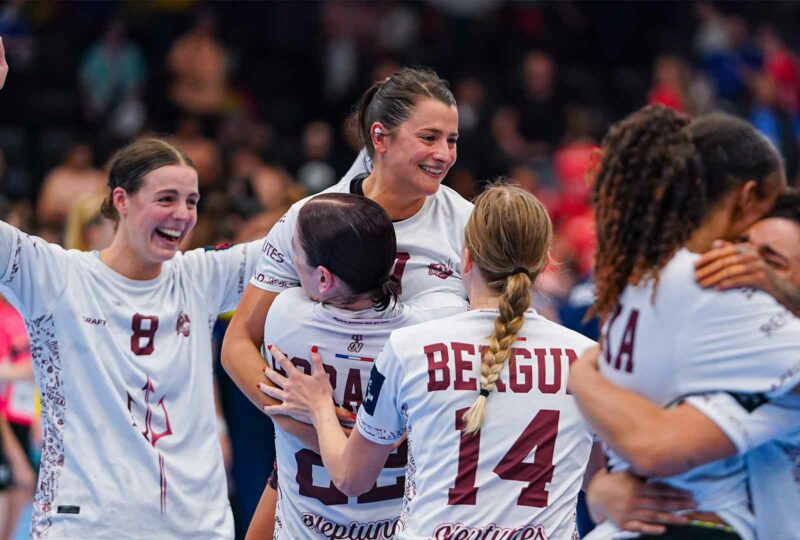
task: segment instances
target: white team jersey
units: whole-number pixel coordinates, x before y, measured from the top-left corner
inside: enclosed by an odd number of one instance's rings
[[[424,292],[450,292],[465,297],[460,268],[460,252],[463,244],[464,228],[472,210],[472,205],[450,188],[441,185],[436,194],[427,198],[421,210],[408,219],[394,223],[397,240],[397,258],[393,272],[401,281],[402,287],[401,300],[405,300]],[[264,252],[251,283],[259,288],[274,292],[280,292],[288,288],[299,286],[299,280],[293,260],[295,254],[292,244],[299,210],[311,197],[294,204],[268,234],[262,247]],[[321,193],[350,193],[351,180],[347,178]]]
[[[576,538],[575,506],[594,438],[567,389],[569,366],[593,341],[529,311],[510,358],[487,402],[487,415],[477,435],[461,435],[461,417],[478,396],[482,348],[498,314],[498,310],[477,310],[393,332],[372,373],[365,401],[358,414],[357,427],[366,439],[379,444],[393,444],[407,430],[409,447],[403,519],[405,529],[398,538],[412,539],[477,538],[523,538],[545,540]]]
[[[685,401],[713,420],[730,439],[744,458],[756,520],[757,539],[793,540],[800,529],[800,427],[800,395],[793,394],[771,402],[762,402],[752,396],[734,396],[724,393],[691,397]],[[749,405],[745,398],[751,398]]]
[[[38,486],[34,501],[31,535],[33,539],[231,539],[234,531],[216,425],[212,380],[211,328],[219,312],[235,308],[259,255],[260,241],[218,251],[193,250],[164,263],[158,278],[140,282],[120,276],[100,261],[97,253],[68,251],[0,222],[0,287],[24,316],[30,336],[35,375],[42,397],[43,448]]]
[[[699,257],[682,248],[662,270],[655,299],[652,284],[626,288],[605,329],[604,353],[599,362],[601,371],[613,383],[634,391],[661,406],[667,406],[687,395],[715,391],[750,393],[763,392],[776,397],[794,387],[800,379],[800,320],[793,317],[771,297],[763,293],[744,289],[721,292],[699,288],[694,278],[694,263]],[[705,465],[665,480],[669,484],[692,492],[700,511],[716,512],[745,539],[753,539],[754,519],[750,506],[743,460],[735,457]],[[603,524],[589,538],[613,538],[610,524]],[[627,468],[627,464],[611,451],[610,464],[614,470]]]
[[[310,300],[300,287],[282,292],[271,305],[265,325],[265,342],[274,344],[302,369],[310,373],[309,346],[317,345],[333,387],[335,403],[355,412],[360,406],[374,361],[386,342],[391,331],[409,325],[462,312],[468,307],[462,297],[446,293],[423,295],[407,304],[391,307],[382,313],[371,309],[355,312],[333,308]],[[399,523],[404,489],[406,454],[404,445],[393,452],[373,488],[358,497],[347,497],[333,485],[319,455],[302,444],[300,440],[276,427],[276,448],[279,483],[279,502],[276,511],[276,539],[296,540],[392,538]],[[276,361],[271,359],[274,369],[281,369]]]
[[[369,174],[371,172],[373,165],[372,159],[368,153],[366,147],[362,148],[351,166],[342,178],[343,181],[349,181],[365,173]]]

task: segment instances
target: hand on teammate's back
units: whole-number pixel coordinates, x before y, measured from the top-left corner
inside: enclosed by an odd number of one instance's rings
[[[772,271],[755,248],[748,243],[734,244],[718,241],[711,250],[701,256],[695,264],[695,278],[702,288],[716,287],[719,291],[742,287],[753,287],[772,294]]]
[[[333,399],[333,391],[327,374],[323,367],[322,360],[315,347],[311,347],[311,374],[307,375],[298,370],[278,348],[271,344],[268,348],[273,357],[278,360],[286,375],[286,377],[268,367],[265,371],[268,378],[279,387],[274,387],[263,385],[258,386],[262,392],[282,402],[280,405],[267,406],[263,409],[268,415],[283,414],[305,423],[313,423],[311,419],[314,412],[327,403],[332,405]]]
[[[593,478],[587,490],[587,502],[592,519],[597,522],[609,519],[625,530],[649,534],[663,534],[666,530],[665,524],[684,525],[688,522],[688,518],[671,512],[692,509],[696,506],[687,492],[656,483],[648,483],[626,471],[613,473],[600,471]]]

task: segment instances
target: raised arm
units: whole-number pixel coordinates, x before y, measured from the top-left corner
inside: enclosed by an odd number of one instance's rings
[[[6,59],[5,54],[4,44],[0,36],[0,89],[2,89],[4,85],[9,69]]]

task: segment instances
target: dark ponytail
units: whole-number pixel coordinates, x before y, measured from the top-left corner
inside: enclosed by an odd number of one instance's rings
[[[393,224],[383,208],[375,202],[362,196],[339,193],[327,193],[311,198],[301,209],[298,215],[297,228],[307,265],[314,267],[324,266],[347,285],[353,298],[368,294],[376,310],[384,310],[394,303],[400,293],[400,282],[391,273],[396,256],[396,237]]]

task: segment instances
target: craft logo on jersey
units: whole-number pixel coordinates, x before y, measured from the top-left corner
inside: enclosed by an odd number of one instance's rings
[[[176,326],[176,333],[181,334],[185,337],[189,337],[191,329],[191,321],[187,313],[181,311],[178,316]]]
[[[444,280],[451,276],[454,273],[452,261],[449,259],[443,263],[431,263],[428,268],[428,275],[432,275]]]
[[[357,353],[361,351],[364,345],[363,340],[363,335],[351,335],[352,342],[348,346],[348,351]]]

